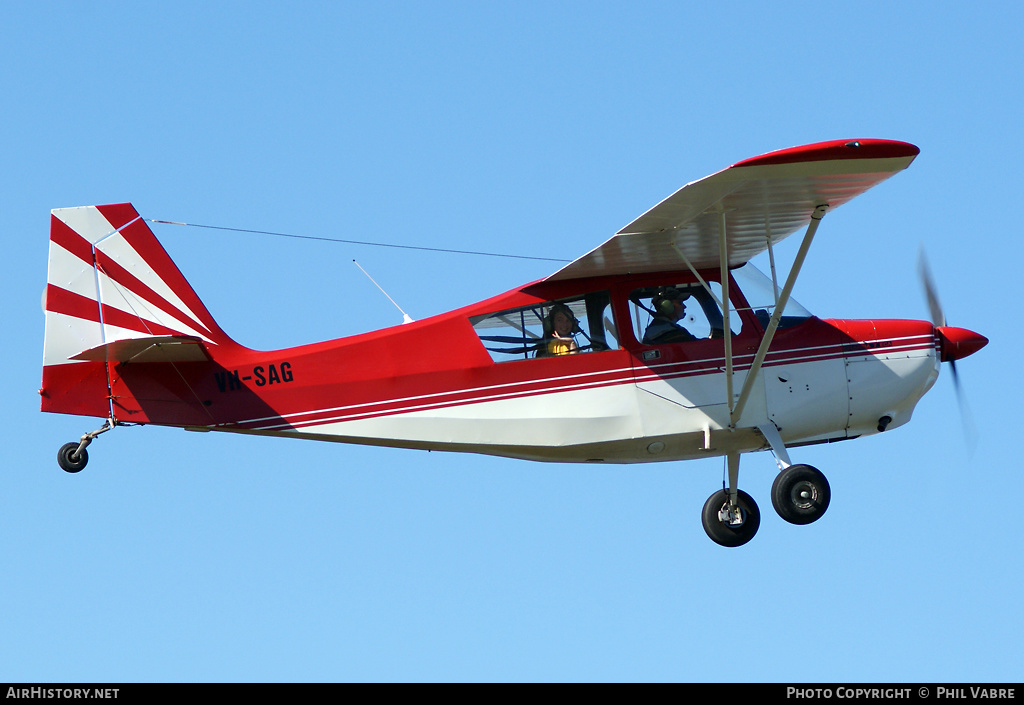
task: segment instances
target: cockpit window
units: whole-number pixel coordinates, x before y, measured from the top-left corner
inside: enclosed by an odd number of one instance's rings
[[[540,303],[534,305],[473,317],[469,320],[495,362],[565,356],[615,349],[619,346],[612,315],[609,292],[605,291],[578,297]]]
[[[771,279],[751,264],[748,263],[732,272],[733,276],[762,326],[766,327],[775,308],[778,296],[781,292],[781,287],[774,287]],[[790,296],[779,323],[780,328],[797,325],[813,315]]]
[[[725,326],[722,311],[716,300],[721,300],[721,285],[716,282],[708,282],[711,292],[698,282],[664,286],[653,286],[634,290],[630,295],[633,331],[637,340],[648,345],[687,342],[703,339],[723,338]],[[730,328],[735,335],[740,332],[742,323],[740,317],[730,310]]]

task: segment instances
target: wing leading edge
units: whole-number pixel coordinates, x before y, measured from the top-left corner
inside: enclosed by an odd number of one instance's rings
[[[688,261],[697,268],[719,265],[719,223],[724,212],[730,266],[739,266],[774,244],[808,224],[816,207],[825,204],[831,211],[910,165],[920,149],[906,142],[870,139],[825,142],[785,149],[746,160],[685,186],[625,227],[605,243],[551,275],[548,280],[566,280],[593,276],[633,274],[685,269]]]

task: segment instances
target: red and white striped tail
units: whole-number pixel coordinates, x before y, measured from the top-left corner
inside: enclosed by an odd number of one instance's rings
[[[145,344],[149,340],[162,349],[189,348],[182,359],[196,355],[199,349],[231,342],[217,324],[134,207],[128,203],[52,210],[47,283],[44,302],[45,318],[42,401],[42,410],[105,417],[111,416],[108,363],[121,362],[153,346]]]

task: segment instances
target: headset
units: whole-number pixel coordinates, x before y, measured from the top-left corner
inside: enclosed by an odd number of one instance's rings
[[[652,297],[651,302],[657,315],[666,318],[670,318],[674,312],[674,301],[684,302],[690,296],[673,287],[669,287]]]

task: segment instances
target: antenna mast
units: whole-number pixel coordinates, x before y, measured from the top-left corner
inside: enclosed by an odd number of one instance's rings
[[[413,320],[394,300],[366,271],[354,258],[353,262],[388,299],[403,315],[403,324],[413,322]]]

